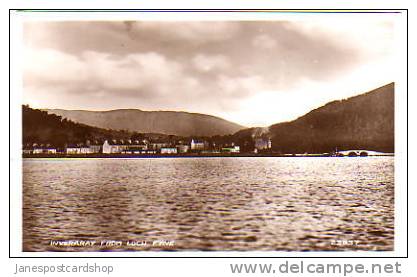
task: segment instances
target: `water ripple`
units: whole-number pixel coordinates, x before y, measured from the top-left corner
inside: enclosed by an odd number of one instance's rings
[[[23,165],[23,251],[117,251],[160,250],[270,250],[277,251],[380,250],[393,250],[394,236],[394,159],[390,157],[369,157],[365,158],[235,158],[117,159],[61,160],[24,159]],[[78,248],[60,248],[49,245],[51,240],[107,240],[138,241],[175,240],[175,246],[170,248],[148,245],[141,248],[129,247],[97,246]],[[338,241],[358,241],[358,245],[337,245]]]

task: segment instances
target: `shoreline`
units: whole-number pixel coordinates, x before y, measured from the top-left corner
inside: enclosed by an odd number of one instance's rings
[[[87,158],[210,158],[219,157],[223,158],[232,157],[292,157],[294,158],[299,157],[335,157],[328,154],[283,154],[267,153],[263,154],[255,153],[235,153],[231,154],[217,153],[200,153],[178,154],[108,154],[97,153],[93,154],[26,154],[22,155],[22,158],[79,158],[83,159]],[[364,157],[385,157],[390,156],[394,157],[396,155],[393,153],[384,153],[386,154],[374,155],[369,155]],[[343,156],[339,156],[339,158],[354,158],[356,157]],[[358,158],[365,158],[360,156],[355,156]]]

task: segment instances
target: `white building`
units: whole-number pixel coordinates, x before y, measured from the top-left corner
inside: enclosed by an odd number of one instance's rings
[[[114,144],[114,142],[113,141],[109,142],[108,140],[105,140],[103,144],[102,151],[102,152],[107,154],[114,153],[121,153],[123,149],[120,145]]]
[[[106,154],[115,153],[141,153],[142,151],[146,151],[148,148],[146,144],[141,144],[137,141],[132,142],[131,140],[125,140],[127,141],[122,140],[118,141],[114,140],[108,141],[106,139],[102,147],[102,153],[108,153]]]
[[[163,154],[176,154],[178,153],[177,148],[171,147],[164,147],[160,149],[162,155]]]
[[[85,146],[68,146],[70,147],[66,147],[66,153],[69,154],[86,154],[93,153],[90,148],[91,147]]]
[[[191,142],[190,147],[191,145],[191,150],[203,150],[205,149],[205,145],[204,141],[200,141],[192,139]]]
[[[56,154],[56,148],[52,148],[48,147],[49,148],[34,148],[32,153],[35,154]]]

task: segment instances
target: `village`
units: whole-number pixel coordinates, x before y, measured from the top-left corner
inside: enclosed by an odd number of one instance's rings
[[[82,156],[98,154],[115,155],[119,154],[130,155],[173,155],[196,154],[237,154],[241,153],[241,146],[234,143],[218,144],[212,141],[210,142],[206,140],[192,138],[191,140],[184,140],[170,141],[145,139],[141,140],[124,139],[88,140],[85,143],[67,144],[63,147],[56,147],[48,143],[28,143],[23,145],[22,152],[23,156],[40,155],[75,155]],[[270,151],[272,147],[272,143],[270,138],[256,138],[251,145],[250,152],[257,153]]]

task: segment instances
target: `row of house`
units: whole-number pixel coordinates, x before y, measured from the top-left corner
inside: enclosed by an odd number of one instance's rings
[[[189,143],[182,141],[177,141],[177,143],[160,141],[138,140],[133,140],[129,139],[125,140],[113,140],[97,141],[87,141],[86,143],[72,144],[68,144],[62,148],[56,148],[48,144],[28,144],[23,146],[23,154],[55,154],[59,153],[70,154],[92,154],[96,153],[111,154],[179,154],[191,152],[208,153],[240,153],[240,146],[236,145],[233,143],[225,146],[217,147],[214,143],[210,146],[207,141],[192,139]],[[271,140],[257,139],[255,142],[255,151],[259,150],[270,149],[271,147]]]

